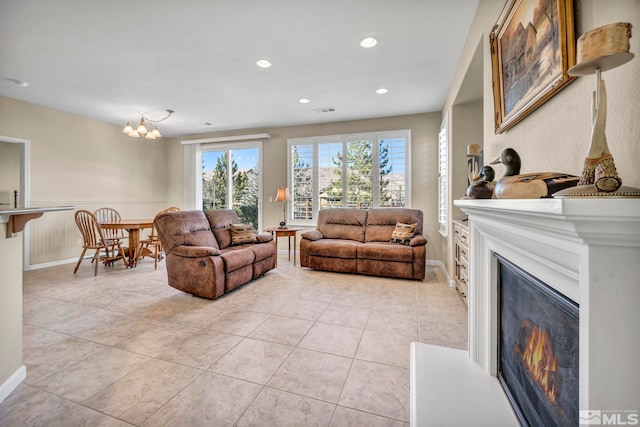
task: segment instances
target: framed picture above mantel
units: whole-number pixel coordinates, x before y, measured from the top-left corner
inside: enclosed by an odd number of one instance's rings
[[[507,0],[503,11],[490,35],[495,116],[495,133],[501,133],[512,127],[561,90],[575,78],[568,76],[568,69],[575,64],[575,48],[573,0]]]

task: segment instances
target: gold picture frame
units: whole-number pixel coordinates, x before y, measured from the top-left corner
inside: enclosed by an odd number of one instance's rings
[[[575,41],[573,7],[573,0],[508,0],[497,23],[490,34],[494,104],[495,110],[495,133],[499,134],[509,129],[569,84],[574,78],[568,75],[568,69],[575,64]]]

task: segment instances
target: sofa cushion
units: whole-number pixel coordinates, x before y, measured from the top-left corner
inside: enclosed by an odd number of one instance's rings
[[[375,209],[370,209],[367,216],[366,225],[365,242],[389,242],[396,225],[399,222],[407,224],[412,224],[417,223],[415,234],[420,235],[422,232],[423,214],[421,210],[405,208],[377,208]]]
[[[400,245],[388,242],[371,242],[358,246],[357,253],[358,259],[364,259],[384,261],[393,261],[411,263],[413,262],[413,249],[408,246]]]
[[[255,258],[255,253],[248,248],[228,248],[223,250],[222,250],[221,256],[224,262],[225,272],[228,273],[239,269],[243,267],[250,266],[253,262]]]
[[[232,244],[230,225],[233,224],[240,223],[236,212],[231,209],[216,209],[205,211],[206,218],[208,219],[212,231],[218,243],[220,249],[228,248]]]
[[[254,262],[260,261],[268,258],[272,256],[277,256],[276,250],[274,244],[252,244],[245,247],[250,250],[254,253]]]
[[[202,211],[194,210],[192,211],[181,211],[158,214],[154,220],[155,227],[158,232],[166,251],[170,252],[174,247],[182,245],[191,246],[207,246],[219,249],[219,245],[211,231],[209,222]]]
[[[417,223],[411,224],[397,223],[395,228],[391,235],[390,242],[393,243],[399,243],[404,245],[409,246],[411,240],[415,234],[415,230],[417,226]]]
[[[312,256],[320,256],[336,258],[355,259],[357,256],[357,250],[359,243],[352,240],[332,239],[321,239],[321,240],[309,242],[307,246],[308,254]]]
[[[243,224],[231,224],[230,227],[231,234],[232,246],[258,242],[257,241],[255,231],[251,225]]]
[[[364,242],[365,234],[365,226],[367,218],[367,210],[344,208],[338,208],[336,209],[329,209],[319,210],[318,217],[317,228],[322,234],[325,239],[343,239]]]

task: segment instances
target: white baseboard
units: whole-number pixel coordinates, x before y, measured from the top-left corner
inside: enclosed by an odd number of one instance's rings
[[[2,403],[11,393],[26,377],[26,366],[22,364],[0,387],[0,403]]]
[[[26,267],[26,270],[35,270],[50,267],[77,262],[78,258],[68,258],[70,259],[66,259],[48,262],[36,264],[32,264]],[[85,257],[85,259],[91,258],[89,257]]]
[[[436,266],[441,268],[442,271],[445,276],[446,280],[450,287],[455,287],[455,280],[452,279],[449,274],[443,262],[438,260],[426,260],[426,265]]]

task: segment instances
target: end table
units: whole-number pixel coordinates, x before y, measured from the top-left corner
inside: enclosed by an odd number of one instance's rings
[[[275,236],[276,242],[276,249],[278,244],[278,237],[288,237],[288,256],[289,262],[291,259],[291,237],[295,238],[294,239],[293,251],[294,257],[294,267],[296,264],[296,254],[297,236],[297,232],[304,229],[300,227],[288,227],[284,228],[275,227],[271,228],[266,228],[262,230],[268,232]],[[277,265],[277,256],[276,258],[276,267]]]

